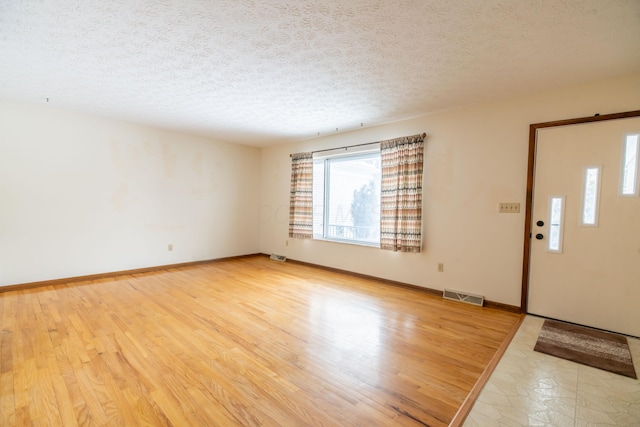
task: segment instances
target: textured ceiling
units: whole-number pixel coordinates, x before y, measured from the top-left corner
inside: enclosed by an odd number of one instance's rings
[[[259,146],[320,135],[399,120],[451,108],[530,93],[554,87],[640,71],[640,0],[174,0],[0,0],[0,99],[46,103],[57,107],[206,135],[225,140]]]

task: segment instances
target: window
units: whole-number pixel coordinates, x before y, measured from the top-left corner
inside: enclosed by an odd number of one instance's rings
[[[549,198],[549,235],[547,249],[550,252],[562,253],[563,224],[564,220],[564,206],[565,196],[553,196]]]
[[[314,158],[313,169],[313,237],[319,239],[378,246],[380,241],[380,198],[381,164],[379,146],[372,150],[354,153],[320,157]]]
[[[591,226],[597,226],[598,220],[599,193],[600,185],[600,177],[601,167],[597,166],[585,168],[584,182],[583,201],[581,223],[582,225]]]
[[[633,134],[631,135],[627,135],[624,141],[623,148],[621,190],[621,195],[626,196],[638,196],[638,158],[640,134]]]
[[[420,253],[422,242],[422,180],[424,141],[426,133],[378,142],[313,152],[291,154],[292,163],[290,201],[289,236],[299,238],[313,238],[374,246],[387,250],[416,253]]]

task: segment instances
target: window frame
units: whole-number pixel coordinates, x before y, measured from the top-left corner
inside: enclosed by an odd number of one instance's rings
[[[369,159],[376,158],[379,160],[379,175],[378,189],[380,189],[381,179],[381,155],[379,145],[377,143],[354,149],[350,149],[348,153],[343,150],[332,150],[320,155],[314,154],[313,162],[314,174],[314,180],[316,175],[316,165],[322,162],[323,173],[322,198],[322,234],[316,233],[317,228],[316,219],[316,210],[318,206],[316,199],[316,189],[314,184],[313,219],[313,239],[317,240],[371,247],[380,248],[380,224],[378,220],[377,241],[354,239],[331,236],[329,232],[330,223],[330,199],[331,175],[330,170],[332,162],[351,160]],[[380,194],[378,194],[378,209],[380,201]]]

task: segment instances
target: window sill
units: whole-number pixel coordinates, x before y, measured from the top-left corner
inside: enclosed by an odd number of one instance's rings
[[[333,238],[315,237],[314,235],[313,240],[334,243],[346,244],[356,246],[361,246],[373,248],[380,248],[380,244],[376,242],[370,242],[358,241],[339,239]]]

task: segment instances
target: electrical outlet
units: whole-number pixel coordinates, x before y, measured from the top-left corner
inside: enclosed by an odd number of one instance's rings
[[[443,272],[444,270],[444,263],[438,263],[438,272]]]
[[[285,241],[285,246],[289,247],[288,246],[288,240]]]
[[[168,244],[168,251],[173,251],[173,244]]]
[[[515,203],[502,202],[500,203],[499,204],[499,213],[519,213],[520,211],[520,203],[514,202]]]

